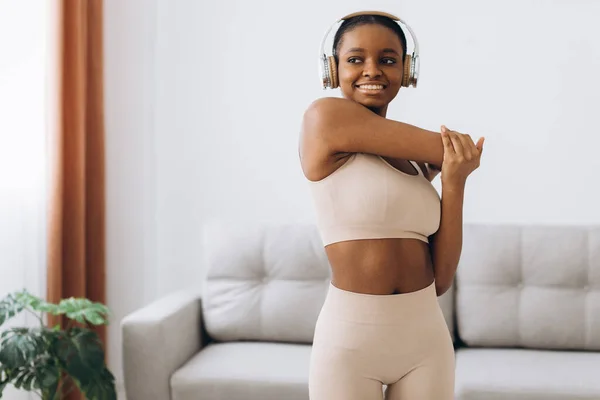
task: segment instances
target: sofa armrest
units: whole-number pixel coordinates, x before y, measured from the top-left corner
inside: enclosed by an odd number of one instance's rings
[[[122,335],[124,379],[127,400],[164,400],[171,399],[170,384],[171,375],[203,347],[203,338],[201,308],[201,300],[198,293],[187,291],[179,291],[158,300],[126,316],[121,323]]]

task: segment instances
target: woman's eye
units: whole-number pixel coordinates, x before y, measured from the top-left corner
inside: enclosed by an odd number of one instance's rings
[[[360,62],[360,59],[359,59],[355,57],[352,57],[347,60],[349,64],[350,63],[356,63]]]
[[[382,60],[384,64],[395,64],[396,62],[396,60],[392,58],[385,58]]]

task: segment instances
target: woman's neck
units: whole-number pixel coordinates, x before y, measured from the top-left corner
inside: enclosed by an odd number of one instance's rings
[[[386,117],[387,111],[387,104],[386,106],[382,108],[370,107],[366,107],[370,110],[376,114],[384,118]]]

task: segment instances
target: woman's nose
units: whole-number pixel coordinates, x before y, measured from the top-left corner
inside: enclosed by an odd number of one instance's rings
[[[382,75],[382,72],[377,62],[375,61],[367,61],[362,65],[364,65],[363,74],[363,76],[374,77]]]

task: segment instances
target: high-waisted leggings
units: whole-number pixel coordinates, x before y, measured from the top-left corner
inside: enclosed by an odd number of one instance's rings
[[[363,294],[342,290],[330,284],[327,296],[317,321],[314,337],[310,363],[309,388],[310,400],[383,400],[385,387],[385,398],[389,400],[453,400],[455,363],[452,339],[437,300],[435,283],[427,287],[413,292],[391,295],[379,295]]]

